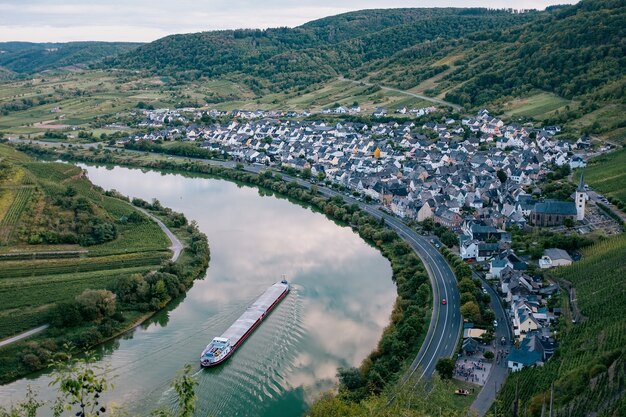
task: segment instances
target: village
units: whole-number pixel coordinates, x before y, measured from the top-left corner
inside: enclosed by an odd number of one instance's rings
[[[479,352],[492,351],[498,364],[514,372],[525,367],[543,364],[554,352],[557,345],[550,324],[562,314],[553,296],[564,290],[556,283],[544,280],[540,274],[533,275],[529,270],[542,270],[572,263],[572,257],[563,249],[547,248],[537,263],[511,249],[511,229],[548,228],[582,234],[601,229],[608,233],[620,233],[620,228],[589,203],[588,189],[582,176],[575,192],[566,200],[545,199],[537,185],[554,169],[563,166],[567,171],[586,167],[586,160],[592,153],[603,152],[606,148],[592,150],[591,138],[583,137],[574,142],[555,139],[560,130],[558,126],[534,127],[505,122],[483,109],[472,117],[421,122],[419,118],[437,110],[433,107],[418,109],[397,109],[394,113],[412,116],[401,121],[375,121],[388,113],[383,109],[375,109],[370,123],[343,121],[330,122],[299,120],[311,116],[310,112],[236,111],[228,112],[215,110],[201,112],[195,109],[141,111],[140,127],[149,128],[147,133],[133,135],[118,141],[118,146],[144,141],[158,142],[179,141],[194,142],[203,148],[215,151],[238,162],[293,170],[314,183],[332,186],[408,221],[420,222],[430,219],[452,230],[458,237],[458,256],[476,266],[477,274],[490,282],[504,304],[514,344],[510,349],[499,348],[500,340],[485,340],[484,335],[498,327],[497,321],[490,329],[474,329],[472,323],[465,323],[462,347],[463,358],[457,364],[457,377],[481,384],[485,384],[485,365],[472,359]],[[321,114],[359,114],[360,107],[339,107],[324,109]],[[203,116],[231,118],[227,123],[194,123]],[[467,359],[482,371],[482,379],[465,369]]]

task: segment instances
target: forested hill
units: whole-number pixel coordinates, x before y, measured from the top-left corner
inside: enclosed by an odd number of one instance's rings
[[[565,98],[571,98],[595,92],[604,97],[624,99],[626,86],[624,78],[626,74],[626,3],[622,0],[594,0],[581,2],[570,7],[560,8],[539,18],[534,23],[474,35],[469,38],[482,47],[484,52],[476,54],[476,58],[463,65],[448,78],[451,83],[463,85],[447,94],[447,98],[460,104],[480,105],[495,95],[516,94],[534,88],[551,91]]]
[[[111,66],[143,70],[180,77],[219,76],[243,77],[252,88],[260,92],[266,89],[277,91],[322,81],[361,66],[375,59],[389,58],[402,49],[421,43],[438,39],[454,40],[480,31],[499,30],[533,20],[542,13],[515,14],[485,9],[464,9],[444,8],[440,9],[401,9],[360,11],[331,17],[311,22],[296,28],[281,28],[262,30],[233,30],[170,36],[140,47],[131,53],[121,55],[106,62]]]
[[[3,75],[30,74],[72,66],[79,66],[89,64],[111,56],[130,51],[141,44],[135,43],[84,42],[53,43],[5,42],[0,44],[0,79]]]

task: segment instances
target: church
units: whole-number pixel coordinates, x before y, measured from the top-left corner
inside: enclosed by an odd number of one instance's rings
[[[586,201],[588,198],[587,193],[584,187],[584,174],[581,174],[580,181],[575,193],[575,201],[571,202],[552,200],[547,200],[543,202],[536,203],[530,214],[530,224],[543,227],[558,226],[562,225],[567,218],[573,221],[584,221]]]

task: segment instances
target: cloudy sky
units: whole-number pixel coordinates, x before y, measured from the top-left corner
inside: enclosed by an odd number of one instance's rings
[[[36,42],[55,41],[59,42],[81,40],[124,41],[150,41],[173,33],[186,33],[219,29],[248,28],[262,28],[282,26],[294,27],[313,19],[359,9],[406,7],[503,7],[544,9],[547,5],[558,3],[570,3],[576,0],[412,0],[209,0],[0,0],[0,41],[32,41]]]

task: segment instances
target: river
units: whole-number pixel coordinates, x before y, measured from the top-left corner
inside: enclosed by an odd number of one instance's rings
[[[92,182],[106,189],[115,189],[126,195],[150,200],[154,198],[198,223],[200,230],[207,234],[211,251],[211,261],[206,276],[196,282],[186,295],[133,331],[100,347],[98,351],[100,364],[108,367],[116,390],[107,393],[105,399],[123,406],[133,414],[145,415],[156,407],[174,408],[175,398],[169,385],[186,363],[192,364],[198,384],[197,416],[300,416],[320,392],[334,387],[337,367],[357,366],[375,346],[388,322],[395,296],[390,263],[349,228],[338,225],[321,214],[279,198],[262,195],[258,189],[220,180],[117,167],[113,168],[84,166]],[[219,335],[241,314],[253,300],[284,274],[293,283],[292,291],[228,361],[216,368],[204,369],[199,368],[199,354],[212,337]],[[48,386],[50,375],[43,373],[0,387],[0,404],[7,405],[22,398],[28,384],[33,385],[44,399],[52,399],[54,392]]]

